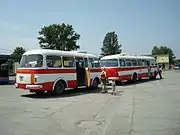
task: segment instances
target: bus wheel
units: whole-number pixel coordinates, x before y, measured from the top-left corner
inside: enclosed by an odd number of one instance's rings
[[[99,82],[97,78],[95,79],[94,79],[92,87],[93,89],[97,89],[98,88]]]
[[[62,81],[58,81],[55,86],[54,90],[55,94],[60,95],[64,92],[65,88],[65,86],[63,82]]]
[[[133,76],[132,80],[134,84],[137,80],[137,73],[134,73]]]
[[[41,96],[42,94],[43,96],[45,92],[43,91],[35,91],[35,94]]]

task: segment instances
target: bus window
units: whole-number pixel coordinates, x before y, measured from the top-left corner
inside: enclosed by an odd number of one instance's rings
[[[155,60],[153,60],[155,59],[151,60],[151,66],[155,66]]]
[[[94,66],[95,68],[99,68],[100,66],[100,65],[99,61],[94,61]]]
[[[20,64],[20,68],[31,68],[38,67],[42,67],[43,63],[43,56],[39,54],[34,54],[30,55],[26,56],[27,55],[22,56],[22,58]]]
[[[123,59],[119,59],[119,66],[121,67],[125,67],[125,61]]]
[[[131,67],[132,65],[132,61],[128,59],[126,60],[125,61],[127,67]]]
[[[150,61],[148,60],[146,60],[146,66],[150,66]]]
[[[105,66],[110,67],[118,67],[118,60],[116,59],[108,59],[107,61],[107,65]]]
[[[87,58],[84,58],[85,67],[88,67],[88,62]]]
[[[142,63],[141,59],[138,59],[137,61],[137,65],[140,66],[142,66]]]
[[[75,67],[74,62],[74,58],[72,57],[63,57],[63,67],[70,68]]]
[[[136,59],[132,59],[132,66],[137,66],[137,62]]]
[[[142,60],[142,66],[146,66],[146,61],[144,60]]]
[[[94,68],[94,62],[93,58],[89,58],[89,62],[92,68]]]
[[[46,62],[48,67],[57,68],[62,67],[62,61],[60,56],[47,56],[46,58]]]
[[[101,60],[100,63],[101,68],[102,67],[107,65],[107,60]]]

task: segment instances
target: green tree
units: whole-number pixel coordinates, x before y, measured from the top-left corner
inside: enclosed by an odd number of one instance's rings
[[[116,33],[114,32],[108,32],[105,36],[104,40],[103,41],[103,45],[101,49],[101,55],[103,56],[117,54],[121,53],[122,49],[121,51],[121,47],[122,45],[118,43],[118,37]]]
[[[159,46],[161,47],[154,46],[152,50],[152,55],[169,55],[169,61],[170,63],[174,63],[174,59],[176,58],[172,49],[167,47],[168,46]]]
[[[11,60],[14,62],[20,62],[22,55],[22,54],[26,52],[26,50],[22,47],[16,47],[11,55]]]
[[[40,31],[39,30],[39,35],[41,35],[37,38],[39,41],[40,47],[44,49],[48,49],[65,50],[69,51],[72,50],[76,50],[80,48],[80,46],[76,44],[78,39],[80,39],[80,35],[75,32],[72,26],[72,25],[61,23],[63,24],[54,24],[47,26],[42,27]]]

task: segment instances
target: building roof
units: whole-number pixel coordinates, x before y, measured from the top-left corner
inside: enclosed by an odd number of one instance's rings
[[[0,60],[8,60],[10,57],[10,55],[0,54]]]

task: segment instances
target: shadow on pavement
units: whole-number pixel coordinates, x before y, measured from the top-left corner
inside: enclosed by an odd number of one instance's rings
[[[88,94],[97,93],[101,94],[101,88],[95,89],[79,88],[75,89],[67,90],[61,95],[56,95],[52,93],[48,92],[50,93],[46,93],[42,95],[37,95],[33,93],[31,94],[20,95],[23,97],[32,98],[63,98],[77,96]],[[107,88],[107,90],[111,89],[112,88]]]
[[[159,78],[158,78],[154,80],[148,79],[146,79],[138,80],[134,83],[130,81],[124,82],[120,82],[117,84],[115,85],[119,86],[123,86],[136,85],[144,83],[151,82],[159,80],[163,80]],[[163,79],[165,79],[164,77]]]
[[[42,95],[37,95],[33,93],[22,95],[21,95],[22,97],[33,98],[63,98],[77,96],[88,94],[97,93],[101,94],[101,88],[95,89],[96,90],[84,88],[78,88],[76,89],[67,90],[61,95],[56,95],[50,92],[46,93]],[[123,86],[136,85],[149,82],[160,80],[159,78],[158,78],[154,80],[146,79],[139,80],[135,83],[129,82],[120,83],[116,85],[118,86]],[[113,96],[121,96],[124,94],[121,94],[125,91],[118,91],[116,95]],[[110,83],[107,88],[108,91],[111,91],[111,88]],[[112,94],[108,92],[109,93],[104,93],[107,94]]]

